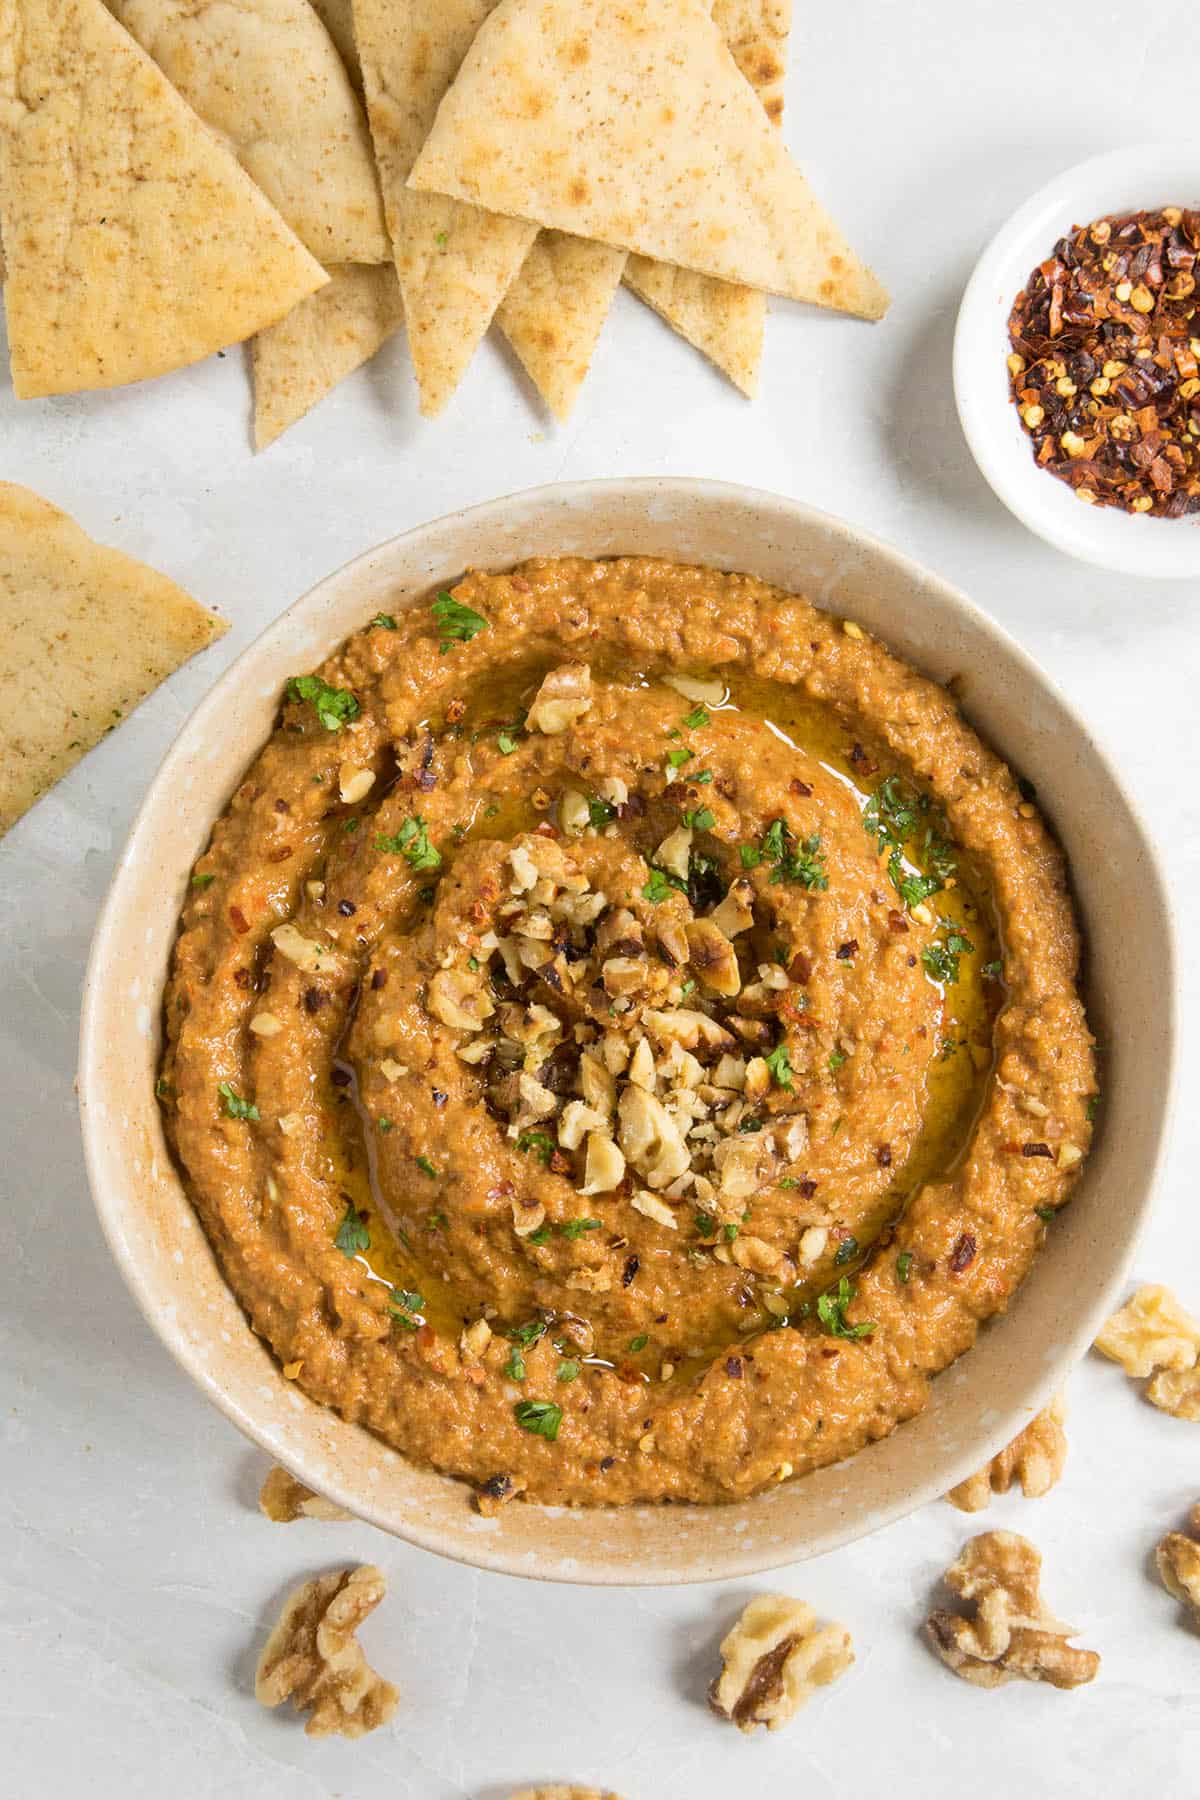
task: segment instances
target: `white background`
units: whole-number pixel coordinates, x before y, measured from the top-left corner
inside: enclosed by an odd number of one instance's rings
[[[253,1507],[265,1461],[190,1386],[140,1320],[102,1246],[84,1180],[72,1095],[79,988],[92,921],[131,816],[163,751],[219,671],[286,604],[354,553],[412,524],[495,494],[561,478],[661,472],[725,477],[790,493],[878,532],[961,585],[1019,636],[1111,744],[1164,852],[1184,939],[1200,931],[1199,583],[1144,585],[1078,567],[1033,540],[997,505],[970,463],[953,414],[948,365],[956,301],[982,244],[1011,208],[1062,166],[1127,141],[1197,132],[1200,52],[1193,4],[1091,5],[1061,15],[1038,0],[801,4],[792,55],[788,137],[818,190],[896,295],[881,327],[773,308],[760,402],[748,405],[623,293],[569,428],[542,420],[501,348],[487,344],[443,419],[419,422],[403,345],[398,343],[259,459],[248,448],[248,392],[241,351],[137,390],[20,407],[0,388],[0,477],[32,485],[102,538],[159,566],[233,621],[229,637],[150,700],[0,843],[0,1445],[0,1792],[17,1800],[87,1794],[94,1800],[319,1800],[498,1800],[533,1780],[589,1780],[636,1800],[693,1800],[814,1792],[838,1797],[1196,1794],[1200,1647],[1147,1565],[1153,1543],[1200,1493],[1200,1429],[1155,1413],[1116,1369],[1093,1357],[1072,1378],[1068,1473],[1051,1498],[994,1502],[989,1521],[1029,1532],[1045,1553],[1048,1600],[1104,1658],[1100,1680],[1073,1695],[1022,1685],[980,1693],[943,1672],[915,1636],[938,1574],[974,1526],[941,1503],[852,1548],[751,1584],[634,1592],[558,1588],[470,1572],[355,1525],[268,1525]],[[341,1560],[379,1560],[392,1592],[363,1635],[376,1662],[403,1690],[394,1724],[359,1744],[307,1740],[293,1714],[262,1712],[250,1694],[256,1647],[288,1587]],[[745,1739],[703,1709],[717,1641],[745,1597],[766,1585],[799,1594],[853,1630],[857,1666],[782,1734]],[[1172,1154],[1135,1274],[1170,1281],[1200,1309],[1195,1113],[1200,985],[1194,962],[1183,971],[1184,1078]],[[1143,978],[1152,1003],[1160,982],[1160,945],[1143,945]]]

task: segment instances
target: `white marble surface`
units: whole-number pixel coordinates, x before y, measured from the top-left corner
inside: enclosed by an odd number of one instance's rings
[[[1146,1565],[1153,1542],[1200,1493],[1197,1429],[1154,1413],[1115,1369],[1092,1358],[1071,1380],[1071,1457],[1063,1484],[1043,1502],[997,1501],[991,1519],[1030,1533],[1045,1551],[1049,1599],[1104,1656],[1101,1680],[1074,1695],[1021,1686],[983,1694],[952,1680],[915,1640],[934,1580],[972,1527],[942,1504],[848,1550],[773,1578],[853,1629],[858,1665],[784,1734],[747,1740],[708,1717],[701,1702],[716,1643],[748,1586],[602,1593],[476,1575],[352,1525],[269,1526],[253,1509],[263,1461],[191,1388],[141,1322],[109,1262],[90,1209],[72,1108],[78,987],[96,908],[137,800],[188,710],[250,637],[319,575],[404,526],[496,493],[559,478],[663,471],[725,477],[787,491],[870,527],[965,586],[1050,669],[1115,750],[1163,848],[1183,931],[1200,929],[1200,747],[1195,728],[1200,632],[1195,585],[1142,586],[1070,564],[1012,523],[973,470],[953,418],[948,363],[955,304],[974,257],[1000,218],[1060,166],[1127,140],[1194,130],[1200,57],[1189,0],[1134,11],[1098,0],[1068,28],[1038,0],[966,7],[953,0],[798,9],[788,134],[822,193],[895,290],[895,310],[880,329],[774,309],[760,403],[750,408],[623,294],[572,424],[555,432],[536,416],[500,348],[488,345],[447,415],[420,425],[399,346],[260,459],[250,455],[241,353],[136,391],[19,408],[0,390],[0,477],[25,482],[75,513],[98,536],[153,561],[231,618],[230,637],[155,696],[0,844],[0,1444],[0,1791],[14,1798],[212,1799],[503,1800],[513,1787],[549,1777],[610,1784],[631,1800],[700,1800],[813,1790],[850,1796],[1189,1795],[1196,1791],[1199,1647]],[[291,1583],[339,1559],[378,1559],[393,1589],[364,1638],[404,1695],[392,1727],[357,1745],[306,1740],[294,1717],[261,1712],[249,1684],[264,1624]],[[1193,1092],[1200,1072],[1195,961],[1185,970],[1183,1102],[1153,1224],[1137,1256],[1136,1275],[1171,1280],[1200,1308]],[[1143,946],[1147,1005],[1158,1003],[1159,946]]]

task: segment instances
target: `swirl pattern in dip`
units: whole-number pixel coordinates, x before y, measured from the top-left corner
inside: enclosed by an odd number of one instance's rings
[[[1016,778],[974,735],[945,691],[906,668],[858,628],[747,577],[644,560],[536,560],[507,575],[468,574],[449,594],[375,619],[315,673],[291,682],[277,729],[246,777],[193,876],[168,991],[162,1089],[169,1130],[205,1227],[247,1315],[298,1385],[415,1458],[501,1494],[583,1504],[734,1498],[847,1455],[921,1408],[931,1376],[970,1346],[980,1321],[1006,1306],[1077,1174],[1089,1141],[1095,1060],[1075,981],[1079,947],[1059,853]]]

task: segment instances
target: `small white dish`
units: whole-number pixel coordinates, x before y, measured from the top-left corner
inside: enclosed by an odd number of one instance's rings
[[[1030,441],[1010,400],[1006,359],[1009,353],[1008,320],[1013,302],[1031,272],[1069,229],[1108,214],[1142,211],[1169,205],[1200,206],[1200,139],[1188,142],[1130,147],[1099,156],[1063,172],[1022,205],[1001,228],[982,255],[965,290],[956,325],[953,364],[955,396],[962,428],[979,468],[999,498],[1029,529],[1066,553],[1114,572],[1154,578],[1200,578],[1200,515],[1169,521],[1081,503],[1068,487],[1035,464]]]

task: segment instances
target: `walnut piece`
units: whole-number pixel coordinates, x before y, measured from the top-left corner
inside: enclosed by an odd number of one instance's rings
[[[1063,1425],[1066,1413],[1065,1396],[1060,1393],[1003,1449],[983,1468],[948,1492],[946,1498],[961,1511],[974,1513],[989,1506],[991,1495],[1007,1493],[1015,1480],[1019,1480],[1025,1498],[1040,1497],[1049,1492],[1061,1477],[1067,1454],[1067,1441]]]
[[[1200,1422],[1200,1364],[1183,1371],[1160,1370],[1147,1385],[1144,1391],[1145,1397],[1159,1409],[1191,1422]]]
[[[936,1609],[926,1621],[925,1634],[938,1656],[956,1675],[981,1687],[997,1687],[1016,1677],[1045,1683],[1069,1689],[1093,1680],[1101,1662],[1095,1653],[1074,1648],[1067,1642],[1075,1630],[1053,1617],[1040,1597],[1041,1556],[1033,1545],[1019,1534],[997,1530],[972,1537],[945,1576],[945,1583],[973,1606],[969,1616]]]
[[[529,708],[526,720],[527,729],[549,735],[560,735],[591,709],[592,699],[590,670],[587,664],[570,662],[550,671],[543,680]]]
[[[781,1595],[763,1595],[750,1602],[720,1646],[724,1667],[710,1688],[709,1702],[712,1709],[748,1733],[761,1724],[774,1731],[790,1720],[818,1687],[829,1685],[849,1668],[854,1659],[850,1634],[839,1624],[817,1627],[814,1610],[803,1602]]]
[[[620,1797],[610,1791],[572,1785],[555,1784],[550,1786],[543,1786],[523,1790],[511,1796],[509,1800],[620,1800]]]
[[[1188,1519],[1188,1533],[1168,1532],[1157,1545],[1155,1554],[1158,1571],[1166,1589],[1187,1608],[1190,1622],[1200,1630],[1200,1517],[1200,1502],[1191,1507]]]
[[[271,1709],[291,1696],[297,1710],[310,1709],[306,1732],[314,1737],[337,1734],[357,1738],[387,1722],[398,1706],[398,1691],[370,1668],[354,1633],[385,1596],[386,1579],[377,1567],[366,1565],[321,1576],[292,1592],[261,1653],[256,1673],[255,1698]]]
[[[352,1519],[353,1515],[305,1486],[282,1467],[274,1465],[267,1475],[260,1490],[258,1504],[263,1514],[274,1522],[291,1522],[304,1517],[325,1521],[342,1521]]]
[[[1121,1364],[1128,1375],[1145,1379],[1160,1370],[1186,1371],[1194,1368],[1200,1355],[1200,1325],[1182,1307],[1170,1289],[1155,1283],[1141,1286],[1126,1305],[1108,1319],[1094,1345],[1104,1355]]]

